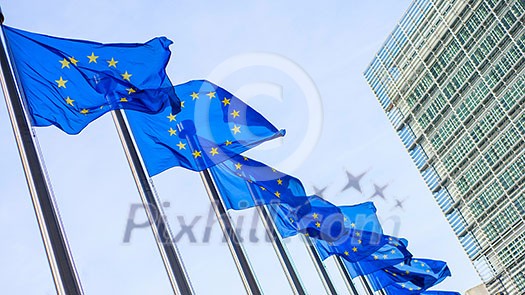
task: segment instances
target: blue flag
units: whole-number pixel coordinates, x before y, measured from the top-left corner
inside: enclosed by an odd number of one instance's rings
[[[308,202],[302,206],[298,207],[293,207],[286,203],[272,204],[268,207],[277,229],[283,238],[289,237],[301,233],[309,237],[329,242],[337,241],[346,236],[348,230],[345,226],[344,216],[339,207],[317,196],[313,195],[308,197]]]
[[[378,250],[384,245],[392,241],[392,237],[383,235],[383,231],[376,214],[376,207],[370,202],[360,204],[351,206],[339,206],[345,217],[345,227],[348,233],[340,239],[333,242],[321,241],[319,240],[314,243],[320,255],[323,260],[332,255],[337,255],[351,262],[362,260]]]
[[[330,240],[336,239],[342,234],[344,217],[338,207],[316,196],[307,196],[302,183],[296,178],[281,172],[260,162],[238,155],[209,168],[227,209],[243,209],[259,205],[267,205],[277,228],[283,238],[302,233],[315,238]]]
[[[401,282],[399,283],[395,283],[384,288],[383,290],[389,295],[410,295],[414,294],[423,295],[461,295],[460,293],[451,291],[437,291],[427,290],[416,285],[410,282]]]
[[[174,104],[173,113],[179,112],[179,104],[165,70],[170,55],[169,46],[172,42],[164,37],[156,38],[144,44],[104,44],[87,41],[58,38],[24,31],[5,26],[3,26],[9,51],[16,70],[22,92],[33,126],[47,126],[54,125],[69,134],[77,134],[92,121],[109,111],[116,109],[130,109],[150,113],[158,113],[168,105]]]
[[[265,141],[284,135],[284,131],[276,128],[260,114],[227,91],[207,81],[197,80],[175,86],[175,92],[181,102],[182,111],[178,114],[168,108],[156,115],[151,115],[133,111],[125,111],[137,144],[150,176],[153,176],[175,166],[179,166],[196,171],[201,171],[256,146]]]
[[[388,243],[384,245],[372,254],[356,262],[344,261],[348,272],[352,278],[369,274],[380,270],[390,266],[409,261],[412,255],[407,249],[408,243],[407,239],[390,237],[388,239]]]
[[[395,283],[385,287],[383,290],[389,295],[404,295],[417,294],[421,294],[426,290],[410,282],[403,282],[401,283]]]
[[[380,290],[389,285],[399,282],[410,282],[424,289],[427,289],[439,283],[452,274],[451,273],[445,261],[441,261],[428,259],[413,259],[407,263],[401,263],[370,274],[369,275],[372,286],[375,290]]]
[[[239,210],[249,208],[258,205],[263,205],[275,203],[285,203],[294,208],[310,204],[302,183],[295,177],[288,175],[262,163],[240,155],[235,156],[209,168],[227,209]]]
[[[462,295],[458,292],[452,291],[437,291],[432,290],[428,291],[425,291],[419,294],[424,295]]]

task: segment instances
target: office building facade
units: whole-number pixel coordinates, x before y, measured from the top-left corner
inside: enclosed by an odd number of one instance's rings
[[[525,294],[525,50],[525,0],[415,0],[376,55],[364,74],[367,81],[457,236],[487,288],[490,294]]]

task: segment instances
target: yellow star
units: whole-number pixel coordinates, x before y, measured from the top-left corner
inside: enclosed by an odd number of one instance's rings
[[[242,164],[238,163],[236,165],[235,163],[235,168],[238,170],[240,170],[242,166]]]
[[[112,60],[107,60],[108,64],[108,67],[112,67],[116,68],[116,66],[118,62],[119,61],[114,60],[113,56],[111,59]]]
[[[128,92],[128,94],[135,93],[136,91],[136,90],[132,88],[128,88],[126,89]]]
[[[401,284],[402,288],[405,288],[407,286],[405,284]]]
[[[185,107],[185,101],[181,101],[180,105],[182,109],[183,108]]]
[[[168,131],[170,135],[170,136],[175,135],[176,135],[176,130],[174,130],[174,129],[170,127],[170,129]]]
[[[246,157],[243,157],[244,162],[245,161],[249,161],[250,160]]]
[[[228,146],[232,144],[232,142],[228,140],[226,140],[225,145]]]
[[[77,60],[73,57],[69,57],[69,61],[74,65],[76,66],[78,62],[78,60]]]
[[[195,157],[193,158],[201,157],[201,151],[195,151],[191,154]]]
[[[318,219],[319,215],[317,213],[313,213],[313,215],[312,215],[314,219]]]
[[[388,257],[389,256],[385,254],[384,256],[383,254],[383,259],[387,259]]]
[[[68,80],[63,80],[63,79],[61,76],[59,80],[55,80],[56,83],[57,81],[58,87],[59,88],[61,87],[66,88],[66,82],[67,84]]]
[[[277,173],[277,170],[273,168],[272,167],[272,172]]]
[[[395,273],[392,274],[394,275],[392,276],[397,277],[397,274]]]
[[[278,185],[282,185],[283,182],[282,179],[277,179],[277,183]]]
[[[194,92],[193,91],[191,95],[190,95],[192,98],[192,100],[195,100],[199,98],[199,94]]]
[[[173,115],[171,112],[169,116],[166,117],[168,118],[170,122],[175,121],[176,121],[176,115]]]
[[[219,154],[218,149],[219,148],[212,148],[210,152],[211,155],[214,156],[218,154]]]
[[[281,194],[279,191],[277,191],[273,194],[277,197],[280,198]]]
[[[344,251],[344,255],[349,256],[349,252],[348,251]]]
[[[408,289],[411,291],[413,291],[413,288],[411,287]]]
[[[124,74],[121,74],[121,76],[122,76],[124,80],[130,81],[130,76],[131,78],[132,74],[129,74],[126,70]]]
[[[120,102],[128,102],[128,99],[126,97],[122,97],[120,100]]]
[[[60,62],[62,66],[61,69],[63,69],[65,67],[70,68],[70,62],[66,60],[68,59],[64,58],[63,60],[59,60],[59,62]]]
[[[307,238],[308,237],[310,236],[308,232],[304,234]]]
[[[355,223],[351,223],[351,227],[354,228],[356,227]]]
[[[360,232],[356,232],[355,234],[357,237],[361,236]]]
[[[266,191],[266,188],[262,186],[260,186],[261,190]]]
[[[357,247],[353,247],[352,250],[354,252],[358,252],[358,251]]]
[[[74,100],[72,99],[68,96],[69,97],[65,97],[67,98],[65,99],[67,104],[72,105],[70,106],[75,106],[73,104]]]
[[[88,109],[83,109],[80,111],[80,113],[85,115],[90,112],[89,111]]]
[[[214,95],[217,93],[213,92],[210,91],[210,92],[206,94],[210,99],[217,97]]]
[[[404,272],[408,275],[409,273],[410,275],[410,271],[407,270],[407,271]]]
[[[100,56],[95,56],[93,51],[90,56],[87,56],[89,60],[89,63],[93,63],[91,62],[97,63],[97,58]]]
[[[391,253],[394,254],[397,252],[395,250],[391,250]]]
[[[380,258],[376,255],[373,256],[374,260],[378,260]]]
[[[289,218],[290,222],[293,223],[294,223],[294,222],[293,218]]]
[[[235,118],[239,116],[240,116],[239,111],[235,110],[233,110],[231,114],[233,118]]]
[[[241,133],[240,126],[234,125],[234,126],[231,130],[233,131],[234,135],[238,133]]]
[[[230,99],[225,98],[222,100],[223,106],[225,106],[230,104]]]
[[[362,244],[362,240],[360,238],[358,241],[359,244]]]
[[[183,144],[181,140],[178,144],[176,144],[179,149],[179,150],[186,149],[186,145],[184,142]]]
[[[315,224],[317,228],[320,228],[321,227],[321,223],[320,222],[316,222]]]

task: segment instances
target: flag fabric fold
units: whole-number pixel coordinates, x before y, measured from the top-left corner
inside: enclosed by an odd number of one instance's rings
[[[439,283],[452,274],[451,273],[445,261],[441,261],[428,259],[413,259],[407,263],[402,263],[392,266],[383,269],[369,274],[370,281],[372,286],[376,291],[384,288],[389,285],[400,282],[410,282],[423,289],[427,289]]]
[[[384,245],[392,241],[393,237],[383,235],[383,231],[376,214],[376,207],[370,202],[360,204],[351,206],[339,206],[345,217],[345,221],[344,225],[346,229],[346,234],[336,241],[330,242],[319,240],[314,243],[320,255],[323,260],[333,255],[337,255],[348,261],[353,262],[363,259],[375,252]]]
[[[308,196],[300,180],[292,176],[288,175],[262,163],[243,156],[237,155],[210,168],[216,185],[227,209],[243,209],[259,205],[267,205],[276,227],[283,238],[302,233],[314,238],[330,240],[336,239],[342,234],[344,219],[343,215],[338,207],[316,196]]]
[[[349,274],[352,278],[369,274],[380,270],[390,266],[410,261],[412,254],[407,249],[408,241],[402,238],[388,237],[388,243],[384,245],[372,254],[358,261],[354,262],[345,260],[344,262]]]
[[[170,54],[169,46],[172,42],[164,37],[155,38],[143,44],[103,44],[89,41],[66,39],[28,32],[6,26],[2,26],[13,65],[16,71],[21,93],[25,101],[27,110],[33,126],[47,126],[54,125],[69,134],[77,134],[91,122],[109,111],[117,109],[131,109],[148,113],[158,113],[168,106],[173,105],[172,113],[178,113],[180,104],[165,70]]]
[[[179,166],[196,171],[204,170],[256,146],[265,141],[284,135],[284,130],[279,130],[255,110],[224,89],[204,80],[194,80],[174,87],[176,95],[180,100],[181,112],[177,114],[168,107],[163,112],[153,115],[143,113],[130,110],[126,110],[127,118],[136,142],[150,176],[153,176],[175,166]]]

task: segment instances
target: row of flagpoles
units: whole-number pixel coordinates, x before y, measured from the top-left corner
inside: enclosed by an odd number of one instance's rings
[[[350,293],[358,295],[347,262],[357,263],[394,239],[397,248],[398,239],[383,235],[378,223],[374,223],[375,232],[356,228],[354,223],[348,223],[340,208],[319,198],[307,196],[299,180],[238,154],[267,140],[284,135],[258,113],[223,89],[205,81],[193,81],[173,87],[162,70],[169,59],[168,40],[164,38],[153,39],[147,48],[138,43],[129,60],[109,58],[119,44],[106,45],[63,39],[21,31],[2,25],[2,39],[0,57],[3,90],[42,237],[58,294],[83,294],[82,288],[37,147],[32,127],[54,125],[70,134],[77,134],[88,124],[106,112],[111,112],[171,285],[175,294],[194,294],[194,290],[175,243],[150,177],[177,165],[199,172],[243,283],[247,294],[263,294],[259,284],[228,213],[229,209],[238,210],[241,202],[256,208],[292,290],[294,294],[308,294],[282,239],[300,233],[310,256],[328,295],[338,293],[322,261],[332,255]],[[137,68],[136,72],[117,72],[117,63],[133,66],[137,55],[155,59],[149,77],[147,70]],[[37,71],[39,66],[47,71],[56,70],[60,78],[50,78],[35,86],[28,72]],[[90,55],[86,66],[71,54],[60,51],[65,44]],[[362,272],[359,277],[367,294],[374,294],[374,288],[381,294],[387,294],[386,288],[376,288]],[[103,98],[96,104],[92,101],[82,101],[79,97],[83,91],[91,91]],[[107,65],[100,66],[93,48],[107,48]],[[75,78],[81,79],[72,93],[62,94],[67,88],[67,82]],[[41,44],[57,47],[51,53],[45,52],[38,56]],[[199,108],[199,94],[205,94],[210,100],[205,105],[205,109]],[[28,68],[24,50],[32,51],[32,64]],[[436,279],[420,288],[418,295],[442,278]],[[159,117],[177,123],[173,125],[161,125]],[[338,250],[338,243],[347,243],[347,251]],[[217,124],[207,116],[217,111],[213,118],[220,118]],[[60,108],[61,117],[52,113],[55,107]],[[280,176],[265,178],[270,170]],[[137,76],[138,84],[130,83],[133,75]],[[235,121],[241,112],[245,112],[243,120]],[[44,108],[49,101],[53,101],[53,108]],[[158,141],[171,143],[158,148]],[[225,182],[240,181],[240,187]],[[398,261],[410,261],[408,254]],[[60,56],[60,69],[55,63]],[[183,97],[191,97],[191,101],[183,101]],[[360,259],[361,246],[365,250]],[[200,116],[206,111],[204,121]],[[248,135],[241,134],[241,127]],[[39,48],[33,52],[30,47]],[[338,236],[331,235],[338,230]],[[210,132],[206,137],[202,132]]]

